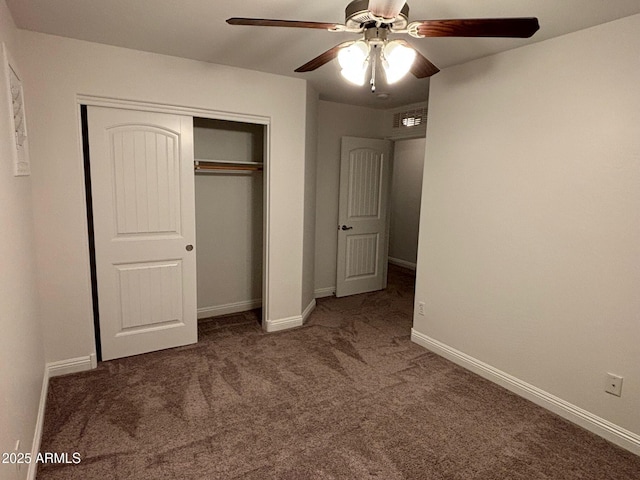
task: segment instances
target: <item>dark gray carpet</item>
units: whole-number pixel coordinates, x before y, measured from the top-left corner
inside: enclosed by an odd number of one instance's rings
[[[51,379],[41,451],[80,453],[83,461],[77,465],[41,465],[39,480],[281,479],[483,479],[595,479],[640,479],[640,459],[584,430],[435,355],[410,342],[413,279],[410,273],[391,267],[388,290],[340,299],[320,299],[306,327],[269,335],[261,331],[254,312],[201,323],[199,344],[100,364],[97,370]]]

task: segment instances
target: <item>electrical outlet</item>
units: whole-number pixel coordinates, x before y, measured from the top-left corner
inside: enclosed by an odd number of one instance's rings
[[[619,397],[621,396],[621,392],[623,380],[623,377],[611,373],[607,373],[606,383],[605,390],[606,392]]]
[[[426,315],[425,314],[425,302],[419,302],[418,305],[418,314],[422,316]]]

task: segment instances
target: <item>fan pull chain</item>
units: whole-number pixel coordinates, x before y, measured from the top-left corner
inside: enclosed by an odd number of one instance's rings
[[[377,52],[374,51],[373,56],[372,54],[371,71],[371,79],[370,81],[371,93],[375,93],[376,89],[376,80],[377,60],[377,56],[378,58]],[[379,48],[378,47],[377,45],[373,45],[374,50],[375,49]]]

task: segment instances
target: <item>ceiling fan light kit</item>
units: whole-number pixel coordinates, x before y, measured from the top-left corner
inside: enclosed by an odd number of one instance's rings
[[[301,21],[233,17],[226,21],[232,25],[284,27],[324,29],[333,32],[354,33],[364,35],[360,40],[341,43],[321,54],[295,70],[297,72],[307,72],[312,71],[337,58],[344,78],[357,85],[365,85],[367,70],[371,70],[371,91],[376,92],[376,64],[380,62],[388,84],[393,84],[402,78],[410,71],[417,78],[425,78],[435,74],[440,70],[404,39],[388,40],[389,34],[406,34],[415,38],[438,37],[496,37],[529,38],[540,28],[536,17],[473,19],[452,19],[408,21],[409,7],[404,0],[354,0],[345,7],[345,24]]]
[[[371,27],[365,31],[364,38],[341,48],[337,54],[338,62],[341,68],[341,75],[349,82],[359,86],[364,85],[369,67],[371,65],[371,76],[370,85],[373,93],[376,89],[375,79],[376,75],[375,69],[378,62],[382,65],[388,84],[394,84],[408,73],[416,57],[416,51],[399,40],[387,41],[387,30]]]
[[[346,47],[340,49],[338,53],[338,62],[341,68],[341,73],[344,78],[353,84],[361,86],[365,83],[366,74],[369,64],[369,57],[370,53],[369,46],[365,41],[360,40]]]
[[[404,77],[410,70],[416,57],[416,51],[404,45],[398,41],[388,41],[382,51],[382,64],[386,75],[387,83],[392,84]]]

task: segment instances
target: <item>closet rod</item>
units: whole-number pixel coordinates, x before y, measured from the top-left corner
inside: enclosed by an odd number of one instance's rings
[[[227,170],[252,171],[261,171],[263,167],[253,166],[229,165],[196,165],[194,167],[195,171],[204,171]]]
[[[202,165],[219,164],[224,164],[239,165],[262,166],[263,164],[262,162],[244,161],[217,160],[210,159],[210,160],[199,159],[195,159],[193,164],[197,165],[204,164]]]

